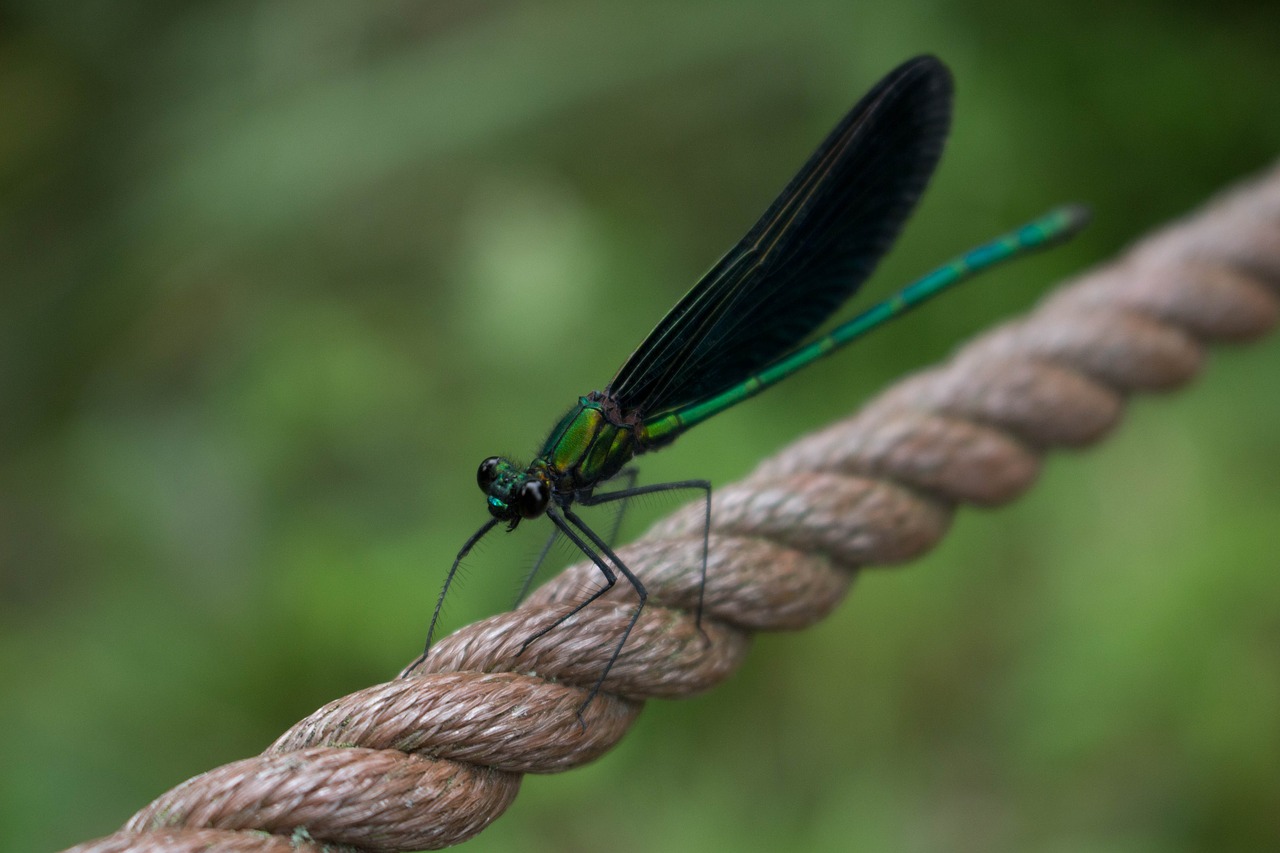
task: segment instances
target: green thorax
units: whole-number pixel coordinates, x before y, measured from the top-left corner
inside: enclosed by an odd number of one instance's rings
[[[546,466],[557,491],[561,493],[589,488],[616,475],[635,455],[643,450],[636,442],[637,422],[627,418],[607,396],[597,391],[580,398],[577,405],[563,416],[546,440],[534,464]]]

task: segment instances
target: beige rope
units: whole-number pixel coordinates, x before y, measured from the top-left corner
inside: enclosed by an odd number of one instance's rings
[[[464,841],[497,817],[515,797],[522,773],[560,771],[596,759],[624,734],[648,698],[687,696],[717,684],[742,662],[753,631],[802,628],[822,618],[840,601],[858,567],[903,562],[931,549],[945,533],[957,504],[998,505],[1016,498],[1035,481],[1044,451],[1097,442],[1119,421],[1129,393],[1177,388],[1198,372],[1206,343],[1251,340],[1271,330],[1280,314],[1280,167],[1136,245],[1123,257],[1057,290],[1029,315],[984,334],[942,366],[906,378],[850,418],[799,441],[761,465],[750,477],[716,490],[703,624],[710,644],[693,625],[702,546],[699,505],[679,511],[619,554],[646,582],[652,597],[581,727],[575,715],[632,611],[635,595],[623,582],[589,609],[517,655],[521,642],[569,607],[600,579],[591,563],[575,565],[535,592],[518,610],[477,622],[442,640],[415,676],[371,687],[330,703],[286,732],[266,753],[204,773],[161,796],[113,836],[73,848],[78,851],[310,850],[351,848],[376,852],[438,848]]]

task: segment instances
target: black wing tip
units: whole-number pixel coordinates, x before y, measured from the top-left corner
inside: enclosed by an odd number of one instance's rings
[[[936,55],[926,53],[915,56],[901,63],[885,77],[889,78],[922,75],[929,78],[936,86],[943,87],[948,91],[952,90],[954,86],[954,77],[949,67]]]
[[[898,89],[904,97],[914,102],[920,119],[928,129],[923,131],[926,137],[934,137],[933,143],[940,146],[950,129],[955,91],[955,81],[950,69],[935,55],[923,54],[907,60],[885,75],[877,89],[882,92],[888,89]]]
[[[928,68],[950,74],[949,70],[945,63],[937,56],[931,53],[923,53],[912,57],[902,62],[894,71],[904,71],[910,68],[918,66],[922,68]]]

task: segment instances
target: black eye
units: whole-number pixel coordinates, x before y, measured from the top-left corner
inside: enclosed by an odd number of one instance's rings
[[[493,456],[486,459],[480,464],[477,474],[477,481],[479,486],[482,490],[487,492],[488,488],[496,479],[500,462],[500,457]]]
[[[521,487],[518,498],[517,508],[521,517],[527,519],[538,517],[545,512],[550,498],[550,493],[546,484],[540,480],[533,479],[528,481]]]

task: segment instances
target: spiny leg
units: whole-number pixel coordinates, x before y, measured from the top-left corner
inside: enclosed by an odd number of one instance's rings
[[[626,578],[637,594],[639,601],[611,656],[578,712],[579,723],[583,725],[582,714],[601,689],[603,683],[619,656],[647,601],[647,591],[640,580],[604,541],[567,507],[561,508],[566,519],[584,533],[600,551],[603,555],[607,557]],[[589,601],[599,597],[606,590],[599,590]],[[603,569],[603,561],[592,555],[593,559]],[[574,612],[586,605],[585,601]],[[569,534],[568,525],[565,525],[566,534]]]
[[[701,625],[709,551],[709,532],[711,517],[711,483],[706,480],[686,480],[656,484],[613,491],[604,494],[587,496],[579,499],[580,503],[587,506],[593,506],[618,500],[625,500],[637,496],[675,490],[696,489],[704,492],[704,510],[703,549],[698,600],[696,611],[696,625],[704,640],[709,640]]]
[[[538,571],[550,552],[560,533],[559,527],[553,527],[552,531],[537,556],[531,568],[525,576],[520,589],[511,607],[517,607],[527,594]]]
[[[525,576],[518,594],[513,603],[513,607],[517,606],[526,597],[533,581],[549,554],[561,532],[558,528],[554,528],[535,559],[530,570]],[[625,502],[615,515],[610,533],[606,540],[611,544],[616,542],[621,526],[626,506]],[[627,482],[622,491],[628,490],[633,487],[638,474],[638,469],[630,467],[620,472],[617,479],[626,479]]]
[[[583,714],[600,690],[605,679],[617,659],[647,600],[647,592],[641,582],[604,541],[567,507],[561,507],[560,512],[550,508],[547,514],[558,528],[584,553],[590,558],[606,577],[606,584],[557,620],[531,637],[522,645],[520,653],[524,652],[530,644],[560,625],[609,591],[616,584],[616,573],[609,568],[606,557],[622,572],[637,593],[639,602],[610,658],[577,713],[579,724],[585,728]],[[599,552],[593,549],[573,528],[583,532]]]
[[[628,505],[626,499],[635,494],[633,490],[638,476],[638,470],[635,466],[622,469],[615,479],[620,480],[626,479],[626,483],[619,488],[598,496],[601,500],[593,500],[589,494],[585,500],[580,500],[581,504],[589,506],[612,502],[611,495],[623,493],[621,498],[622,502],[614,516],[612,526],[606,541],[612,546],[617,543],[625,512]]]
[[[429,653],[434,632],[448,590],[462,561],[478,542],[484,536],[497,525],[499,520],[495,518],[488,521],[468,539],[457,555],[447,575],[433,613],[422,654],[404,671],[403,675],[407,675],[415,669],[425,661]]]
[[[616,584],[616,574],[604,561],[570,526],[563,516],[550,506],[547,511],[547,515],[559,530],[564,533],[576,547],[590,558],[606,578],[606,584],[595,591],[587,598],[549,625],[541,629],[524,641],[517,655],[523,654],[532,643],[541,638],[592,603],[610,590]],[[597,538],[580,521],[576,521],[577,526],[585,530],[593,539]],[[568,510],[562,508],[566,515],[570,514]]]

